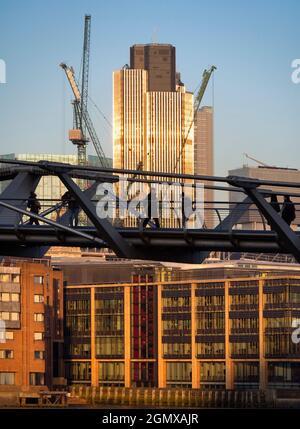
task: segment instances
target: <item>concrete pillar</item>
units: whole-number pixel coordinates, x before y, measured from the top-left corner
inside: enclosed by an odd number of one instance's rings
[[[124,289],[124,355],[125,377],[125,387],[129,388],[131,385],[131,342],[130,343],[131,335],[131,319],[130,290],[130,286],[125,286]]]
[[[230,333],[230,325],[229,312],[230,306],[229,287],[230,283],[229,281],[225,281],[224,285],[225,291],[225,352],[226,374],[226,389],[231,391],[234,387],[234,383],[233,364],[230,355],[230,343],[229,339]]]
[[[200,386],[200,378],[199,363],[196,357],[196,334],[197,330],[196,311],[196,298],[195,294],[196,288],[196,284],[192,282],[191,289],[191,346],[192,368],[192,388],[199,388]]]
[[[157,315],[158,321],[157,319],[158,339],[158,354],[157,358],[158,366],[158,388],[162,388],[166,387],[166,363],[163,357],[162,336],[162,288],[161,284],[158,284],[157,289]]]
[[[267,386],[267,366],[265,356],[265,345],[264,336],[265,326],[263,314],[264,304],[264,297],[263,290],[264,280],[260,278],[259,283],[259,386],[260,390],[266,390]]]
[[[98,386],[99,384],[98,363],[96,357],[96,334],[95,313],[95,287],[91,287],[90,291],[91,307],[91,385],[94,386]]]

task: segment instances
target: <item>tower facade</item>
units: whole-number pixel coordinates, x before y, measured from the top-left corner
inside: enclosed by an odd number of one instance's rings
[[[212,176],[214,173],[213,158],[213,108],[209,106],[205,106],[200,108],[196,115],[194,131],[194,170],[196,175],[205,175]],[[211,189],[205,189],[204,193],[205,205],[205,223],[207,228],[213,228],[214,224],[214,219],[213,206],[212,202],[214,198],[214,191]],[[212,182],[203,182],[208,185],[212,185]]]
[[[152,44],[150,45],[135,45],[131,47],[131,69],[126,68],[113,72],[113,146],[114,150],[113,163],[115,168],[136,169],[140,162],[145,170],[194,174],[194,132],[193,125],[189,131],[193,115],[193,94],[186,91],[183,85],[176,85],[175,49],[172,45],[160,44]]]
[[[130,67],[133,69],[143,69],[148,71],[149,91],[164,91],[171,92],[176,90],[176,56],[175,47],[169,44],[139,44],[133,45],[130,49]]]

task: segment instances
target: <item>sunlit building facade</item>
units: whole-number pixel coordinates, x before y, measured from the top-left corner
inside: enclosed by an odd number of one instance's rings
[[[172,172],[193,174],[194,170],[193,137],[193,126],[188,134],[193,113],[193,95],[183,89],[171,92],[155,91],[148,92],[148,71],[139,69],[124,69],[113,73],[113,103],[114,121],[113,164],[115,168],[136,169],[140,162],[143,166],[143,170],[166,172]]]
[[[65,384],[63,364],[63,278],[61,270],[50,267],[49,260],[33,260],[3,259],[0,268],[0,397],[9,398],[9,394],[25,391],[31,392],[45,390],[60,386]]]
[[[102,386],[148,387],[171,388],[181,387],[211,390],[264,390],[270,388],[300,388],[300,346],[292,340],[293,321],[300,318],[300,275],[287,269],[279,274],[273,266],[273,273],[263,269],[223,268],[219,272],[213,266],[201,271],[202,275],[192,270],[170,274],[163,270],[159,274],[152,272],[140,274],[136,270],[130,283],[73,285],[69,283],[65,288],[65,354],[66,372],[69,383]],[[223,269],[223,276],[217,277]]]
[[[193,117],[193,94],[186,91],[183,84],[176,85],[175,48],[170,45],[159,45],[155,44],[150,46],[146,45],[134,45],[131,49],[131,68],[127,67],[113,73],[113,164],[115,168],[173,173],[194,174],[194,129],[192,121]],[[177,220],[173,220],[175,207],[171,207],[172,215],[163,216],[162,226],[178,226]],[[181,191],[174,190],[173,200],[179,203]],[[129,216],[124,222],[134,227],[136,220]],[[129,196],[136,195],[138,190],[137,185],[132,185]],[[145,196],[149,191],[148,187],[139,185],[139,190]],[[163,200],[161,190],[157,189],[158,200]]]
[[[213,130],[213,108],[210,106],[202,106],[197,113],[195,118],[194,135],[194,167],[195,175],[199,175],[214,176],[214,165]],[[211,189],[204,189],[205,211],[205,224],[207,228],[213,228],[215,223],[215,215],[213,209],[214,191]],[[213,185],[213,182],[203,182],[207,185]]]

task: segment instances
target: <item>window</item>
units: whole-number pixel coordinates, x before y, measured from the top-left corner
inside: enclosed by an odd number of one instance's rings
[[[43,322],[44,320],[44,314],[42,313],[34,313],[34,321],[37,322]]]
[[[15,312],[0,312],[0,319],[1,319],[5,321],[18,321],[19,319],[19,313]]]
[[[8,293],[2,293],[1,296],[1,300],[2,302],[6,302],[10,301],[10,294]]]
[[[14,385],[15,383],[15,373],[13,372],[0,372],[0,385]]]
[[[34,297],[34,302],[37,303],[43,303],[44,301],[44,297],[43,295],[35,294]]]
[[[44,373],[41,373],[38,372],[34,373],[30,373],[30,385],[43,385],[45,384],[45,380]]]
[[[34,358],[37,359],[44,360],[45,358],[45,351],[34,351]]]
[[[6,282],[6,283],[10,282],[11,279],[10,274],[6,274],[2,273],[1,275],[0,273],[0,282]]]
[[[6,320],[6,321],[10,320],[10,313],[8,312],[2,312],[1,314],[0,312],[0,317],[2,320]]]
[[[12,282],[15,283],[19,283],[20,281],[20,275],[18,274],[12,274]]]
[[[0,359],[13,359],[14,353],[13,355],[13,350],[0,350]]]
[[[11,301],[15,302],[19,302],[20,298],[18,293],[12,293],[11,296]]]
[[[13,321],[18,321],[19,319],[19,313],[16,312],[12,312],[11,314],[10,312],[11,318],[10,320]]]
[[[34,340],[39,341],[39,340],[43,340],[44,335],[43,332],[34,332]]]
[[[34,276],[34,284],[41,284],[41,286],[44,282],[44,277],[42,276]]]
[[[14,332],[11,331],[7,331],[5,332],[6,340],[13,340],[14,338]]]

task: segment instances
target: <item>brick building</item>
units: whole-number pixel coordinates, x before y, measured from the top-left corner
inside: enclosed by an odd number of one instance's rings
[[[62,359],[63,341],[63,280],[61,271],[50,266],[49,260],[31,260],[25,261],[17,260],[2,261],[0,268],[0,319],[1,323],[0,356],[0,394],[5,396],[8,392],[44,390],[63,383],[63,363]]]

